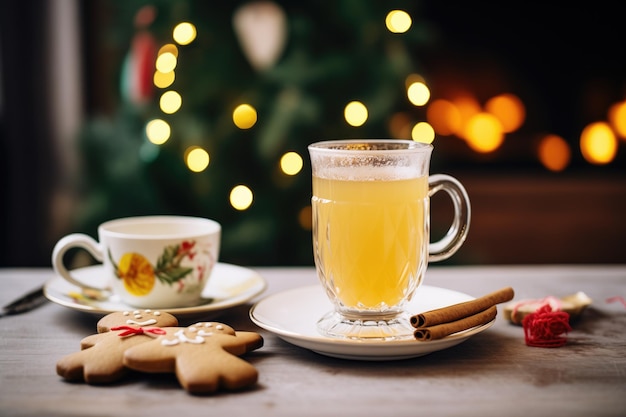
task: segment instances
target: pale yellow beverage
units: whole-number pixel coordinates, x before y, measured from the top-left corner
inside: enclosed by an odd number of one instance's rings
[[[414,328],[410,322],[409,304],[423,279],[428,263],[446,259],[458,250],[467,236],[471,213],[468,196],[462,184],[454,178],[443,174],[428,176],[432,145],[409,140],[387,139],[349,139],[316,142],[308,146],[311,161],[313,190],[313,249],[318,276],[333,307],[317,321],[317,329],[323,336],[354,340],[397,340],[414,339]],[[442,190],[451,197],[454,208],[454,219],[446,235],[436,242],[429,242],[430,217],[429,210],[429,197]],[[418,307],[411,305],[410,310],[415,311]]]
[[[364,310],[379,311],[397,307],[420,284],[428,259],[428,180],[427,176],[405,179],[365,180],[330,179],[313,176],[313,229],[314,251],[321,279],[326,281],[326,288],[333,292],[340,307],[350,310]]]

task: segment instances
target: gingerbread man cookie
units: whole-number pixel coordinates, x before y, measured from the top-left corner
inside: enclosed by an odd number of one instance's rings
[[[220,388],[235,390],[255,384],[258,378],[258,372],[252,365],[238,357],[263,345],[262,335],[254,332],[236,331],[223,323],[213,322],[200,322],[186,328],[180,327],[164,328],[165,334],[157,338],[133,347],[124,352],[124,365],[133,370],[152,373],[175,373],[180,384],[190,393],[198,394],[214,392]]]
[[[67,380],[72,381],[84,381],[90,384],[101,384],[113,382],[121,378],[127,371],[123,364],[123,354],[126,349],[152,340],[166,332],[157,326],[168,325],[178,325],[177,319],[169,313],[146,310],[131,312],[121,312],[111,313],[101,319],[98,323],[98,330],[103,332],[83,338],[81,342],[81,350],[66,356],[59,360],[56,365],[57,374]]]

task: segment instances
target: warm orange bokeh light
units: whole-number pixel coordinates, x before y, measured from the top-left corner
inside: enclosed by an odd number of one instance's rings
[[[609,122],[617,135],[622,139],[626,140],[626,101],[622,101],[611,106],[608,113],[608,118]]]
[[[166,44],[161,47],[158,52],[157,55],[158,56],[168,52],[172,54],[177,58],[178,56],[178,49],[176,45],[169,43],[171,44]]]
[[[499,120],[494,116],[488,113],[483,112],[475,115],[469,120],[465,128],[465,137],[470,147],[476,151],[482,153],[487,153],[496,150],[502,143],[504,139],[504,134]]]
[[[526,114],[525,107],[521,100],[516,96],[512,94],[502,94],[489,99],[485,105],[485,110],[500,120],[504,132],[509,133],[519,129],[524,122]]]
[[[615,158],[617,151],[618,144],[614,133],[608,123],[604,122],[597,122],[587,125],[583,130],[580,137],[580,147],[582,154],[586,161],[593,164],[608,164]]]
[[[301,228],[305,230],[311,230],[312,228],[312,207],[310,206],[305,206],[299,211],[298,216],[298,222]]]
[[[461,114],[457,108],[452,102],[443,99],[439,99],[433,101],[428,107],[426,116],[428,122],[433,128],[437,134],[446,136],[454,134],[461,131]]]
[[[568,144],[561,136],[550,134],[543,137],[540,142],[538,148],[538,157],[543,166],[547,168],[548,170],[556,172],[563,171],[569,164],[571,160],[571,150]]]
[[[457,110],[460,116],[460,120],[459,129],[454,133],[460,137],[466,138],[465,133],[466,135],[467,126],[469,122],[473,117],[482,112],[481,107],[479,103],[474,97],[470,96],[460,96],[451,101]]]

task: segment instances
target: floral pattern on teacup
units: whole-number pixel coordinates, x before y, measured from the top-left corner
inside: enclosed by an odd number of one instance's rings
[[[117,278],[121,279],[127,292],[135,296],[144,296],[150,293],[154,287],[157,279],[162,283],[171,286],[177,283],[179,293],[184,289],[183,279],[193,272],[194,268],[181,263],[186,259],[193,261],[197,253],[195,247],[196,241],[184,241],[178,244],[166,246],[154,266],[144,255],[134,252],[129,252],[122,255],[118,263],[114,260],[110,252],[108,254]]]

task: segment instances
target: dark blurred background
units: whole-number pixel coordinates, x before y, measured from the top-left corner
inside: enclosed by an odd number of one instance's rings
[[[465,184],[472,202],[472,224],[466,245],[445,264],[625,263],[624,237],[626,232],[626,35],[619,3],[602,0],[580,7],[545,4],[444,1],[282,1],[105,0],[5,1],[0,4],[0,266],[49,266],[53,243],[65,234],[78,231],[96,235],[97,224],[114,217],[159,213],[186,214],[215,218],[224,225],[222,261],[246,265],[312,265],[310,229],[310,171],[306,146],[313,141],[336,138],[391,137],[430,141],[429,132],[435,132],[431,171],[452,174]],[[451,213],[446,197],[436,196],[432,202],[433,240],[445,232]],[[173,80],[154,80],[156,58],[169,50],[176,57]],[[364,124],[351,126],[344,117],[344,107],[351,101],[362,102],[369,112]],[[393,33],[385,24],[391,10],[404,10],[411,18],[409,30]],[[170,127],[166,143],[156,144],[145,128],[158,119]],[[427,86],[431,97],[416,105],[406,95],[414,81]],[[189,43],[175,40],[174,29],[181,22],[192,23],[196,33]],[[230,192],[241,184],[253,193],[253,201],[240,207]],[[181,107],[168,110],[161,102],[162,93],[174,90],[182,99]],[[303,165],[293,171],[279,163],[284,154],[299,155]],[[186,158],[194,148],[209,160],[197,168]],[[240,119],[234,109],[244,103],[255,110],[252,117]],[[498,111],[497,100],[510,106]]]

